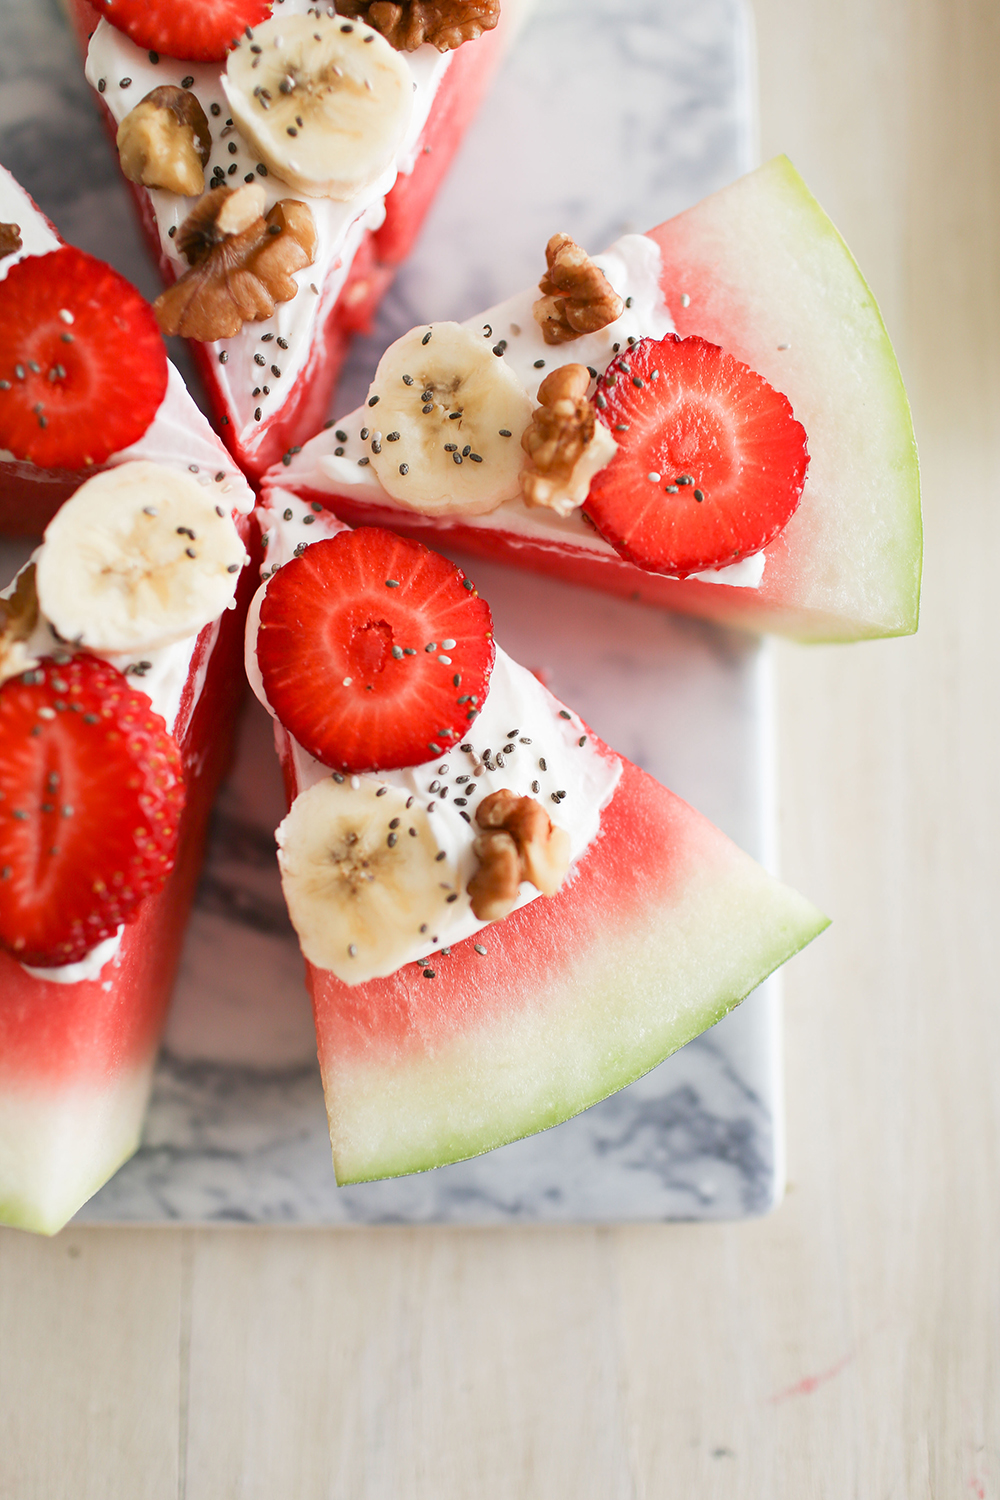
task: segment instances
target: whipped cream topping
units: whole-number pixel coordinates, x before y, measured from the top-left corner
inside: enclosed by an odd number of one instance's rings
[[[40,980],[60,984],[71,984],[98,979],[105,966],[113,961],[119,953],[125,928],[122,924],[115,934],[96,945],[80,961],[56,967],[36,967],[25,964],[21,966],[29,975]]]
[[[401,962],[400,967],[471,936],[488,926],[473,915],[466,888],[479,863],[472,846],[480,830],[474,812],[484,796],[503,788],[538,799],[554,824],[569,834],[571,869],[600,831],[600,814],[612,797],[622,773],[621,761],[612,752],[599,748],[579,717],[564,707],[535,677],[498,647],[486,697],[462,744],[419,766],[362,775],[355,780],[402,789],[428,814],[438,845],[459,868],[458,900],[448,906],[438,931],[426,935]],[[269,538],[263,577],[267,577],[305,545],[348,528],[327,513],[318,514],[289,492],[275,492],[258,514]],[[277,726],[290,744],[298,794],[329,776],[332,772]],[[247,626],[247,671],[254,693],[271,715],[255,653],[262,587],[251,608]],[[521,886],[517,906],[523,906],[541,894],[527,880]]]
[[[520,292],[463,324],[495,345],[504,344],[503,358],[535,402],[540,383],[552,370],[569,363],[584,364],[602,374],[621,351],[645,336],[660,340],[675,329],[660,284],[661,255],[658,245],[646,236],[634,234],[621,237],[603,254],[592,257],[626,305],[620,318],[600,331],[557,346],[547,345],[531,310],[539,294],[536,288]],[[397,504],[384,489],[367,459],[369,449],[359,433],[371,426],[371,414],[364,405],[334,423],[307,444],[280,473],[283,484],[344,495],[354,501],[387,507],[411,517],[419,514]],[[587,523],[579,509],[564,517],[546,508],[528,507],[520,498],[507,501],[487,514],[434,516],[435,529],[457,526],[514,534],[527,541],[567,544],[590,553],[618,558],[616,550]],[[700,581],[738,587],[759,588],[766,564],[763,551],[730,564],[690,575]]]
[[[420,137],[438,87],[452,57],[427,44],[402,57],[412,76],[414,109],[394,164],[373,184],[348,202],[302,195],[276,176],[261,174],[257,156],[234,125],[221,81],[224,65],[186,62],[163,56],[157,62],[104,19],[91,38],[85,72],[118,123],[154,88],[168,84],[186,87],[200,100],[213,134],[212,153],[205,168],[206,188],[217,165],[230,186],[240,186],[249,177],[265,189],[265,214],[279,199],[292,197],[306,202],[312,211],[318,239],[315,263],[294,274],[299,290],[291,301],[279,304],[270,320],[246,324],[236,337],[209,344],[219,361],[219,381],[240,443],[251,451],[307,361],[317,318],[324,317],[341,292],[365,232],[379,228],[385,217],[385,199],[399,174],[413,171]],[[163,253],[180,277],[189,266],[175,246],[176,231],[199,199],[150,188]],[[279,0],[282,15],[306,14],[314,5],[314,0]]]

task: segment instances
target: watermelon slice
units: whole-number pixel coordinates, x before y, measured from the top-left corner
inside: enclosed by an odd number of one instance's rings
[[[178,861],[162,892],[143,903],[136,921],[124,929],[118,953],[95,976],[71,984],[37,977],[0,951],[0,1222],[48,1234],[55,1233],[137,1148],[157,1050],[199,870],[211,804],[231,757],[236,716],[241,699],[243,626],[253,572],[249,567],[242,574],[236,608],[201,633],[190,663],[176,727],[186,772],[186,803],[181,822]]]
[[[136,920],[124,928],[118,951],[102,965],[84,966],[79,979],[39,977],[0,951],[0,1222],[54,1234],[137,1147],[157,1048],[200,864],[208,817],[216,788],[228,766],[242,687],[243,628],[254,572],[247,567],[240,578],[235,605],[193,638],[164,649],[173,656],[172,730],[182,753],[186,791],[176,866],[162,890],[142,903]],[[110,458],[107,468],[128,460],[145,459],[191,471],[229,508],[249,552],[258,546],[259,534],[250,517],[253,494],[171,367],[166,396],[151,426],[137,443]],[[4,461],[0,454],[0,532],[39,534],[58,506],[95,471],[51,471],[33,464]],[[18,223],[23,244],[17,256],[0,261],[0,278],[14,261],[56,250],[63,241],[11,176],[0,170],[0,221]],[[4,550],[4,560],[13,570],[26,550],[24,544]],[[153,683],[139,675],[128,679],[141,689]]]
[[[377,524],[609,592],[749,629],[779,633],[807,641],[839,641],[910,633],[917,628],[922,541],[917,460],[908,404],[895,358],[874,299],[842,239],[789,161],[781,156],[644,236],[657,253],[658,305],[635,306],[603,332],[553,348],[543,343],[531,317],[534,289],[466,323],[507,339],[500,351],[534,394],[540,369],[575,360],[603,372],[628,337],[661,336],[672,325],[680,336],[698,335],[750,367],[786,397],[806,431],[810,461],[802,500],[793,518],[755,559],[679,580],[632,566],[577,513],[567,518],[509,500],[487,515],[423,515],[393,502],[355,452],[364,409],[332,424],[287,463],[264,477],[263,492],[278,484],[325,505],[351,524]],[[639,284],[628,279],[644,237],[627,237],[602,260],[622,296]]]
[[[343,1183],[400,1175],[458,1161],[560,1122],[627,1084],[720,1018],[828,924],[810,903],[775,880],[695,811],[591,735],[522,669],[506,662],[495,719],[488,695],[467,744],[449,752],[453,766],[431,764],[400,774],[416,795],[433,774],[426,791],[438,799],[468,795],[469,772],[481,744],[504,745],[498,723],[519,719],[498,759],[501,779],[518,788],[525,755],[533,768],[547,723],[570,721],[568,753],[622,764],[622,775],[600,817],[600,826],[556,896],[537,898],[446,948],[429,936],[427,953],[385,977],[348,986],[328,970],[307,963],[337,1179]],[[333,517],[312,514],[309,532],[291,495],[257,512],[268,533],[267,558],[279,567],[312,541],[343,529]],[[330,773],[306,755],[281,725],[275,729],[289,801]],[[260,697],[263,691],[253,627],[248,631],[248,669]],[[543,772],[560,771],[551,758],[536,760]]]
[[[419,80],[425,118],[416,140],[405,142],[394,185],[362,194],[352,206],[312,200],[321,237],[315,269],[298,276],[300,289],[293,302],[279,305],[272,319],[247,325],[235,339],[190,344],[222,438],[245,472],[255,478],[320,426],[352,334],[369,329],[379,302],[414,241],[445,172],[493,76],[516,21],[517,4],[505,5],[501,26],[441,57],[427,46],[414,55],[414,77]],[[89,0],[67,0],[70,19],[88,63],[88,77],[99,91],[112,141],[122,118],[151,90],[163,84],[182,85],[202,100],[213,135],[213,152],[205,173],[223,171],[227,184],[239,186],[256,165],[239,133],[226,125],[230,111],[219,86],[220,64],[187,63],[146,51],[115,30]],[[178,226],[197,200],[130,184],[143,232],[167,286],[188,268],[173,244]],[[308,8],[298,0],[289,0],[281,14],[295,14]],[[325,248],[327,216],[336,239]],[[253,354],[268,355],[263,374]],[[276,345],[261,338],[285,341],[275,360]],[[282,373],[269,379],[273,363]],[[272,175],[266,186],[282,186]],[[286,188],[283,196],[302,197]]]

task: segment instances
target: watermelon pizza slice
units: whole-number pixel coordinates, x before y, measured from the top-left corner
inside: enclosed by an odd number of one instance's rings
[[[560,1122],[628,1083],[720,1018],[827,925],[812,904],[778,882],[683,802],[617,754],[494,642],[489,608],[460,568],[413,540],[376,528],[348,529],[327,511],[277,490],[259,514],[266,538],[264,580],[247,617],[247,670],[254,690],[273,716],[290,809],[277,834],[283,889],[307,964],[338,1183],[397,1176],[464,1159]]]
[[[336,9],[302,0],[175,0],[171,4],[132,0],[69,0],[70,15],[86,55],[87,78],[97,90],[146,234],[168,290],[156,305],[160,326],[189,338],[221,435],[246,472],[255,477],[318,428],[352,332],[367,329],[382,294],[411,246],[442,177],[500,59],[518,3],[506,4],[501,26],[499,0],[393,7],[355,0]]]
[[[62,242],[25,193],[0,172],[0,416],[0,510],[6,530],[42,534],[40,545],[4,543],[4,559],[17,574],[0,596],[0,1222],[54,1233],[136,1148],[215,789],[228,764],[243,679],[241,653],[257,532],[251,521],[252,492],[171,368],[150,307],[114,270]]]
[[[605,254],[591,257],[564,234],[551,237],[540,284],[463,323],[426,324],[389,346],[363,403],[264,475],[263,490],[288,489],[355,524],[376,524],[631,598],[734,625],[809,640],[846,640],[911,633],[917,627],[922,541],[917,460],[907,397],[878,307],[846,246],[787,158],[778,158],[646,234],[622,236]]]

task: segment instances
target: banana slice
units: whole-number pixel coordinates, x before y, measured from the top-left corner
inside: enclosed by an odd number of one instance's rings
[[[103,653],[154,649],[196,633],[224,611],[235,595],[237,579],[247,555],[231,517],[189,474],[143,460],[119,465],[86,481],[61,508],[47,528],[37,565],[36,584],[41,610],[63,639]]]
[[[278,859],[286,902],[305,957],[317,967],[329,969],[348,985],[391,974],[425,941],[438,937],[451,921],[460,880],[455,866],[441,855],[426,813],[416,805],[407,810],[405,792],[367,779],[330,777],[301,792],[277,831]]]
[[[313,12],[307,15],[278,15],[256,27],[251,41],[244,41],[230,54],[222,82],[236,125],[271,172],[305,195],[347,200],[376,181],[391,166],[409,124],[414,86],[406,62],[377,31],[356,20]]]
[[[533,404],[520,380],[482,337],[453,322],[416,328],[388,348],[380,361],[369,393],[367,418],[371,425],[371,463],[382,486],[399,503],[426,514],[482,514],[519,495],[519,475],[524,459],[520,439],[532,416]]]

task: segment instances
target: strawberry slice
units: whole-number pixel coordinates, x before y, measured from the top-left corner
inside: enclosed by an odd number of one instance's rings
[[[151,424],[166,392],[168,373],[166,352],[151,308],[126,280],[106,264],[70,246],[39,256],[30,256],[11,267],[0,286],[0,447],[40,466],[78,469],[97,464],[138,440]]]
[[[705,569],[723,566],[763,549],[787,523],[800,502],[808,461],[805,429],[794,419],[789,401],[750,368],[702,338],[669,335],[662,341],[643,339],[611,364],[600,381],[595,399],[599,414],[620,446],[616,457],[594,477],[583,509],[600,532],[623,557],[643,569],[680,578]]]
[[[145,694],[135,691],[121,673],[102,660],[81,653],[62,663],[48,659],[0,687],[0,942],[25,964],[46,967],[74,963],[132,918],[142,900],[160,889],[172,868],[184,793],[180,752]]]
[[[192,61],[222,61],[231,47],[247,26],[251,28],[270,18],[273,0],[98,0],[97,8],[102,16],[140,47],[180,59]]]
[[[418,765],[442,754],[463,738],[485,697],[495,653],[490,609],[458,567],[419,543],[379,529],[363,528],[316,542],[270,577],[261,607],[257,654],[267,700],[284,726],[319,761],[338,770],[354,772]]]

